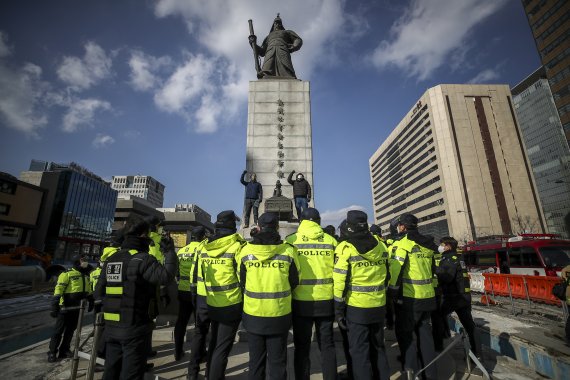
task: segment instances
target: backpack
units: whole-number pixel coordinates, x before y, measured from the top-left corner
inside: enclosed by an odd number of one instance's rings
[[[564,280],[554,285],[552,289],[552,295],[561,300],[564,301],[566,300],[566,291],[568,284],[568,280]]]

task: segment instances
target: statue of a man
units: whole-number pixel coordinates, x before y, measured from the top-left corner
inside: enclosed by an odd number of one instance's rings
[[[302,39],[293,31],[284,29],[281,19],[278,14],[274,21],[269,34],[264,40],[260,47],[256,42],[257,38],[254,34],[249,36],[249,41],[251,45],[255,47],[256,54],[265,58],[260,72],[257,77],[275,77],[296,78],[291,58],[291,53],[300,49],[302,45]]]

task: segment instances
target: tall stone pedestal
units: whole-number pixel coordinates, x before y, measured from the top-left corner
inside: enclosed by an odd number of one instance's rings
[[[304,174],[305,178],[310,184],[314,194],[313,177],[311,116],[309,82],[295,79],[264,79],[250,82],[249,88],[246,163],[246,170],[257,173],[257,181],[261,183],[263,187],[264,199],[271,197],[277,180],[281,181],[283,196],[293,199],[292,186],[287,183],[287,177],[292,170]],[[262,206],[259,213],[263,212]]]

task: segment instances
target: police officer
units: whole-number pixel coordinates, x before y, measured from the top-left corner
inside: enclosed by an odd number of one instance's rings
[[[336,251],[337,261],[334,267],[334,289],[335,311],[337,322],[340,328],[348,330],[349,345],[352,362],[354,379],[380,379],[385,380],[390,378],[390,372],[384,344],[384,321],[386,297],[388,251],[384,244],[373,237],[368,228],[366,212],[358,210],[352,210],[347,213],[347,239],[338,245]]]
[[[198,270],[201,266],[201,254],[203,250],[204,241],[197,248],[191,268],[191,281],[192,303],[194,307],[195,317],[195,325],[194,334],[192,338],[190,350],[190,356],[188,366],[188,379],[193,380],[198,378],[198,374],[200,370],[200,363],[204,361],[208,355],[206,351],[206,340],[210,327],[211,322],[208,313],[208,308],[206,299],[207,295],[203,277],[198,276]],[[206,378],[207,378],[209,368],[207,365],[206,372]],[[213,347],[209,345],[209,351],[211,352]]]
[[[196,252],[204,239],[205,229],[201,226],[197,226],[191,232],[191,242],[187,245],[179,250],[177,254],[179,266],[178,267],[178,300],[179,302],[178,315],[174,330],[175,351],[174,356],[176,361],[180,360],[184,354],[183,346],[186,334],[187,326],[193,310],[191,287],[191,268]]]
[[[208,307],[208,314],[212,322],[211,327],[211,336],[208,366],[208,379],[213,380],[223,379],[227,365],[229,355],[240,323],[243,306],[243,299],[237,272],[237,263],[236,258],[245,242],[241,235],[237,234],[236,221],[240,219],[230,210],[219,212],[216,221],[214,235],[208,238],[201,253],[201,264],[198,268],[198,276],[203,277],[206,290],[206,300]]]
[[[390,270],[389,295],[392,299],[397,300],[396,311],[396,334],[401,353],[404,370],[418,371],[416,345],[414,341],[414,332],[418,341],[424,366],[430,363],[435,357],[434,345],[429,323],[430,319],[430,314],[436,307],[435,294],[433,286],[433,260],[434,252],[437,248],[432,238],[421,235],[417,229],[418,218],[411,214],[403,214],[398,221],[398,233],[406,235],[398,241],[397,247],[390,261]],[[427,379],[437,379],[437,371],[435,366],[430,366],[426,372]]]
[[[124,239],[124,229],[116,230],[109,246],[105,247],[99,259],[101,263],[105,262],[110,256],[119,251],[121,245]]]
[[[147,342],[154,326],[151,315],[149,315],[150,301],[156,291],[157,286],[166,285],[172,281],[176,273],[177,262],[176,255],[169,247],[163,247],[164,257],[164,265],[160,264],[155,258],[148,253],[150,242],[150,224],[146,221],[132,215],[126,226],[126,234],[120,250],[111,256],[104,264],[95,292],[96,298],[103,299],[103,310],[106,327],[106,354],[104,380],[119,379],[141,379],[144,375],[148,346]]]
[[[296,247],[298,253],[300,268],[299,286],[293,291],[293,309],[294,357],[295,379],[306,380],[310,379],[310,351],[313,325],[315,326],[318,345],[321,352],[321,366],[324,380],[337,378],[337,365],[333,334],[334,313],[333,292],[333,284],[334,250],[338,243],[333,237],[323,231],[320,225],[321,218],[318,210],[309,207],[301,213],[301,221],[296,233],[288,236],[285,240]]]
[[[341,379],[347,378],[349,380],[353,380],[353,375],[352,359],[350,354],[349,345],[348,335],[347,330],[343,328],[339,328],[341,334],[343,350],[345,356],[346,366],[346,377],[344,371],[339,374]],[[347,231],[346,218],[339,224],[339,238],[336,240],[339,244],[347,239]],[[337,257],[335,253],[335,263],[337,259]],[[333,282],[334,284],[334,277]]]
[[[372,224],[370,227],[370,231],[373,236],[374,237],[379,241],[384,242],[384,240],[382,236],[382,234],[380,226],[376,224]]]
[[[394,218],[389,225],[390,233],[389,237],[386,241],[386,245],[388,249],[389,256],[389,260],[391,260],[397,248],[398,241],[405,235],[399,234],[397,230],[397,226],[399,218]],[[394,300],[388,296],[386,304],[386,327],[389,331],[394,329],[395,314]],[[388,277],[390,277],[390,273],[388,273]]]
[[[70,344],[75,330],[77,326],[79,315],[79,307],[81,300],[89,298],[89,311],[93,309],[92,295],[92,291],[89,278],[89,273],[90,269],[87,256],[74,256],[73,267],[59,275],[56,284],[52,301],[51,311],[50,315],[56,319],[56,325],[49,345],[48,362],[56,362],[56,354],[60,359],[73,357],[70,348]]]
[[[291,293],[299,283],[299,263],[295,246],[283,242],[278,232],[279,222],[278,215],[271,213],[264,213],[258,220],[260,231],[242,249],[239,257],[240,269],[240,281],[244,295],[243,314],[242,318],[244,326],[248,334],[249,358],[249,372],[248,379],[253,380],[266,380],[266,362],[269,367],[269,373],[270,379],[287,380],[287,335],[292,322]]]
[[[433,272],[433,282],[432,282],[434,289],[436,301],[436,309],[431,312],[432,335],[434,343],[434,347],[436,351],[440,352],[444,349],[443,340],[450,337],[449,327],[445,319],[446,317],[441,308],[442,304],[442,290],[439,284],[438,277],[436,274],[442,258],[442,253],[439,252],[439,246],[438,249],[434,251],[433,263],[434,267]]]
[[[471,295],[469,275],[465,264],[461,256],[457,251],[458,242],[453,237],[444,237],[440,239],[440,243],[438,250],[442,255],[440,263],[436,270],[436,272],[442,292],[442,299],[441,312],[445,318],[453,312],[455,312],[469,337],[471,349],[475,355],[479,354],[480,350],[476,343],[475,336],[475,324],[471,312]]]

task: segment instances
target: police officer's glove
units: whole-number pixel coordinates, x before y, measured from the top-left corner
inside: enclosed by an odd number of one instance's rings
[[[57,318],[59,314],[60,309],[59,305],[52,305],[51,312],[50,311],[50,316],[53,318]]]
[[[387,294],[388,302],[399,303],[401,303],[401,300],[399,298],[399,289],[390,287],[388,287],[387,292]]]
[[[160,248],[161,252],[165,253],[167,252],[174,251],[174,243],[172,238],[168,236],[162,236],[161,240],[160,241]]]
[[[337,301],[334,302],[335,306],[335,318],[340,329],[345,330],[347,330],[345,315],[346,315],[346,303]]]
[[[90,296],[87,298],[88,304],[87,312],[92,312],[94,308],[94,300],[92,296]]]

